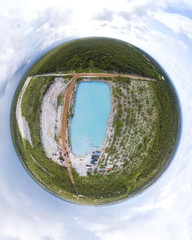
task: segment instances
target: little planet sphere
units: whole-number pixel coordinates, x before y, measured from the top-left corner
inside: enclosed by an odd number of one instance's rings
[[[141,193],[158,179],[169,165],[176,151],[180,135],[181,118],[178,98],[170,79],[160,65],[149,55],[140,49],[126,42],[115,39],[98,37],[73,40],[63,44],[46,53],[35,62],[21,80],[16,90],[12,104],[11,117],[11,129],[13,142],[18,155],[23,165],[30,175],[45,189],[58,197],[74,203],[88,205],[102,205],[116,203]]]

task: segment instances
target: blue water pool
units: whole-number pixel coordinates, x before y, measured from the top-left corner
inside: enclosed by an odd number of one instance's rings
[[[76,95],[74,116],[72,120],[71,131],[71,135],[72,151],[76,154],[82,156],[88,153],[97,149],[101,149],[102,145],[104,141],[107,128],[108,120],[110,113],[111,108],[110,95],[110,88],[108,84],[103,82],[90,81],[92,82],[83,82],[79,83],[79,86]]]

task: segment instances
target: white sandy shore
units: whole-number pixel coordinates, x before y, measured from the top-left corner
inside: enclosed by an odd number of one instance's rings
[[[86,165],[90,165],[91,157],[91,153],[89,153],[82,157],[76,155],[72,152],[70,152],[69,155],[70,161],[72,166],[77,172],[80,176],[87,176],[87,170]]]
[[[21,133],[22,138],[23,138],[29,141],[29,142],[33,147],[31,136],[29,127],[27,122],[24,116],[22,116],[21,105],[22,99],[25,91],[32,77],[28,77],[23,86],[19,95],[16,108],[16,117],[20,133]]]
[[[59,160],[61,150],[58,145],[57,140],[58,136],[61,131],[61,129],[62,106],[57,107],[57,97],[58,97],[60,93],[64,92],[66,87],[67,85],[69,85],[64,83],[64,79],[61,77],[57,77],[44,96],[43,99],[41,106],[40,123],[40,131],[42,144],[47,156],[53,160],[61,165],[63,165],[62,161]]]

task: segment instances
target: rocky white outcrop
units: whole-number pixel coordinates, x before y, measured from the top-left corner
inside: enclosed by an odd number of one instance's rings
[[[31,136],[29,127],[27,122],[24,116],[22,116],[21,105],[22,99],[25,91],[32,77],[28,77],[23,86],[19,95],[16,108],[16,117],[20,133],[21,133],[22,138],[23,138],[29,141],[29,142],[33,147]]]
[[[40,126],[41,140],[45,151],[47,156],[53,160],[61,165],[64,164],[59,160],[61,150],[59,149],[57,141],[58,136],[61,131],[62,106],[57,106],[57,99],[60,93],[64,92],[67,85],[62,77],[57,77],[59,78],[55,78],[54,82],[50,87],[44,96],[43,99],[41,106],[40,122]]]

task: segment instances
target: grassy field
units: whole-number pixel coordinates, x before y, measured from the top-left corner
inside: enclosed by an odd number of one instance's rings
[[[24,166],[33,178],[44,188],[57,196],[73,202],[93,205],[110,203],[127,198],[143,190],[158,178],[166,168],[170,162],[176,149],[180,132],[180,112],[177,97],[171,84],[168,78],[158,64],[153,62],[151,58],[140,50],[121,41],[115,41],[111,39],[99,38],[100,39],[93,38],[89,39],[81,40],[65,44],[55,49],[47,54],[36,63],[22,80],[15,94],[12,105],[11,118],[11,122],[12,138],[17,152]],[[107,71],[139,74],[139,75],[155,77],[158,81],[139,81],[121,77],[104,79],[111,82],[113,89],[114,112],[113,133],[109,140],[110,144],[106,148],[99,165],[98,173],[84,177],[78,175],[74,169],[72,169],[75,186],[79,194],[85,197],[78,197],[72,184],[67,169],[59,165],[47,157],[42,146],[40,135],[40,124],[39,126],[41,104],[43,97],[54,80],[54,77],[33,77],[24,93],[21,106],[23,115],[28,123],[31,133],[33,145],[32,147],[29,142],[22,138],[17,124],[15,111],[19,93],[27,77],[31,75],[52,72],[69,72],[75,71],[77,72],[83,69],[88,71],[93,70],[102,72]],[[104,174],[99,174],[100,165],[114,164],[121,161],[121,167],[117,170],[114,169]],[[62,104],[63,95],[61,93],[57,99],[57,107]],[[71,117],[73,105],[70,106],[68,114]],[[74,102],[75,95],[71,95]],[[162,80],[161,76],[165,77],[165,81]],[[80,77],[77,82],[83,79]]]

